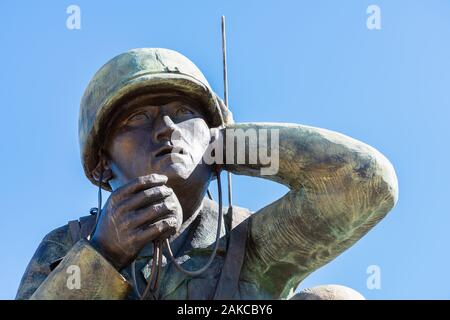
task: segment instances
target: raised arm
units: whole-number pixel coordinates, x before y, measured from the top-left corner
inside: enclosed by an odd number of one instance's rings
[[[373,148],[359,141],[333,131],[295,124],[265,123],[241,123],[233,126],[228,129],[241,129],[245,132],[266,130],[279,130],[279,170],[273,175],[261,175],[262,163],[252,164],[229,164],[224,167],[235,173],[266,178],[286,185],[290,190],[285,196],[261,209],[251,217],[249,238],[241,278],[256,282],[266,291],[275,296],[286,297],[308,274],[330,261],[352,245],[365,234],[391,210],[397,201],[398,191],[396,174],[391,164],[383,155]],[[270,143],[262,144],[263,154],[270,148]],[[245,152],[249,154],[249,148],[245,148]]]

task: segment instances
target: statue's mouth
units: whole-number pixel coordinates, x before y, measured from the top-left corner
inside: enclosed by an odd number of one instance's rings
[[[181,148],[176,148],[174,151],[174,147],[170,145],[164,145],[156,151],[155,156],[156,157],[161,157],[170,154],[174,153],[177,154],[185,154],[184,150]]]

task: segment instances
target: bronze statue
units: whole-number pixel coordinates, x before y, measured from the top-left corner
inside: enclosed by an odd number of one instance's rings
[[[45,236],[28,266],[17,293],[17,299],[215,299],[288,299],[298,284],[313,271],[329,262],[363,236],[391,210],[397,201],[397,179],[393,167],[385,157],[370,146],[336,132],[297,124],[275,123],[234,123],[231,113],[210,87],[203,75],[191,61],[177,52],[166,49],[145,48],[128,51],[112,59],[97,72],[87,87],[81,103],[79,126],[80,149],[85,174],[93,183],[112,193],[101,210],[52,231]],[[258,176],[286,185],[290,190],[286,195],[254,213],[238,207],[228,210],[206,196],[209,183],[214,179],[219,179],[221,170],[243,175]],[[275,130],[279,133],[278,170],[274,175],[261,175],[261,169],[267,166],[260,161],[242,164],[235,160],[209,164],[202,160],[212,141],[226,140],[225,145],[234,145],[225,130]],[[80,271],[80,288],[70,288],[67,284],[69,266],[77,266]],[[193,272],[206,265],[206,271],[197,276],[182,272],[180,268]],[[220,238],[211,264],[207,264],[214,249],[217,228]],[[246,142],[245,159],[250,158],[251,142]],[[275,150],[270,146],[262,144],[268,153]],[[169,243],[176,261],[170,260]]]

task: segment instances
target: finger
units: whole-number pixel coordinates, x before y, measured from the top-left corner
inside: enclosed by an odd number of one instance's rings
[[[123,212],[131,212],[149,205],[162,200],[169,196],[173,193],[172,189],[164,185],[161,186],[153,187],[140,192],[122,201],[119,205],[120,210]]]
[[[160,220],[152,224],[146,229],[139,229],[135,236],[137,242],[143,243],[147,243],[154,240],[158,239],[163,236],[167,237],[176,233],[176,218],[171,217],[166,219]]]
[[[156,174],[149,174],[151,175],[142,176],[134,179],[128,183],[118,189],[113,193],[112,197],[114,197],[116,201],[120,201],[121,199],[128,198],[130,195],[149,188],[166,184],[168,179],[167,176]]]
[[[129,225],[132,228],[138,229],[156,222],[157,220],[161,220],[167,216],[172,212],[168,207],[167,203],[165,201],[161,201],[150,206],[136,211],[135,212],[130,220]]]

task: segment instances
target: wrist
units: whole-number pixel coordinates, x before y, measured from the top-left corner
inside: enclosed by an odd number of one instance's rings
[[[91,237],[93,238],[88,241],[92,248],[106,260],[118,271],[122,270],[124,268],[123,264],[120,263],[109,254],[98,240],[96,237]]]

